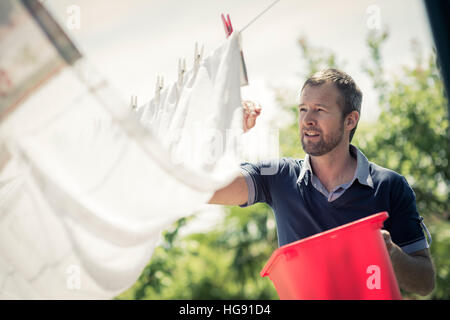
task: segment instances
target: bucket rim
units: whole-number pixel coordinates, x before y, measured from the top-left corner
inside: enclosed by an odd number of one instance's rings
[[[315,242],[323,237],[330,236],[334,234],[339,233],[343,230],[352,230],[369,225],[376,224],[385,221],[389,216],[388,211],[383,211],[378,213],[356,220],[340,226],[324,231],[299,240],[289,243],[280,247],[274,251],[264,267],[263,268],[260,273],[261,277],[268,276],[272,267],[277,260],[288,250],[292,247],[301,244],[310,244]]]

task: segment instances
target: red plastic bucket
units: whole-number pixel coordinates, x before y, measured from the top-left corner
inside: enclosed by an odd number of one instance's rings
[[[367,299],[371,300],[388,299],[402,299],[384,240],[380,230],[388,216],[388,212],[382,212],[353,222],[312,236],[281,247],[276,250],[260,273],[262,277],[269,276],[276,289],[280,299],[336,300],[345,299]]]

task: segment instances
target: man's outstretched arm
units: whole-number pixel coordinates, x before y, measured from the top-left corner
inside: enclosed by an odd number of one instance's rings
[[[241,205],[246,203],[248,198],[248,189],[247,184],[243,175],[241,174],[234,180],[230,184],[223,188],[216,191],[208,203],[210,204],[233,205]]]
[[[233,205],[241,205],[246,203],[248,199],[248,188],[244,176],[241,174],[232,182],[227,186],[223,188],[216,191],[213,196],[209,201],[208,204]],[[247,132],[253,128],[256,124],[256,120],[261,113],[262,108],[259,104],[254,102],[248,101],[242,101],[243,113],[243,131]]]

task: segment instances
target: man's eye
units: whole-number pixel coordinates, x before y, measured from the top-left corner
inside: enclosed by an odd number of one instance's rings
[[[300,113],[301,112],[305,112],[307,110],[304,108],[299,108]]]

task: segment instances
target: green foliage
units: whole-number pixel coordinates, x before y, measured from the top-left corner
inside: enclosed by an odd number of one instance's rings
[[[277,246],[275,224],[274,219],[269,207],[263,204],[259,204],[246,208],[232,207],[228,208],[224,221],[218,228],[207,233],[192,234],[182,239],[178,239],[170,244],[169,248],[158,247],[155,251],[150,262],[134,286],[119,296],[118,299],[265,299],[277,299],[277,294],[272,284],[268,279],[260,277],[259,272],[272,252]],[[179,224],[175,230],[179,231]]]
[[[443,82],[440,78],[435,64],[436,58],[432,55],[424,59],[420,52],[416,52],[416,64],[411,67],[404,66],[403,73],[398,75],[387,84],[381,65],[380,45],[388,38],[386,33],[379,35],[372,33],[368,39],[368,44],[371,49],[373,66],[369,66],[364,69],[371,78],[378,93],[380,106],[382,111],[376,126],[372,132],[358,140],[359,146],[368,158],[380,165],[391,169],[400,173],[406,177],[416,193],[418,210],[425,215],[435,214],[448,219],[449,212],[449,203],[448,199],[450,176],[450,169],[448,161],[450,157],[449,132],[449,123],[447,113],[447,102],[444,96]]]
[[[377,91],[380,105],[384,104],[386,91],[389,90],[389,84],[385,77],[385,71],[383,67],[383,63],[381,51],[382,45],[388,38],[388,31],[386,30],[380,33],[375,30],[369,31],[366,41],[367,47],[368,47],[371,59],[365,62],[362,66],[362,70],[371,78],[373,86]]]
[[[362,69],[369,76],[378,95],[379,105],[383,109],[377,123],[359,123],[353,142],[374,162],[403,174],[415,190],[419,212],[427,217],[427,224],[433,236],[431,251],[436,268],[436,289],[425,299],[450,299],[450,262],[449,181],[449,127],[442,81],[437,72],[434,55],[424,58],[420,49],[416,46],[416,61],[413,67],[405,66],[402,72],[389,78],[384,69],[381,50],[389,35],[387,31],[369,33],[367,39],[370,59],[363,64]],[[180,239],[179,230],[189,221],[182,218],[172,229],[164,233],[163,245],[155,249],[151,260],[136,283],[117,299],[278,299],[277,293],[269,279],[260,277],[259,273],[277,246],[275,223],[271,209],[267,205],[258,204],[247,208],[227,207],[224,220],[216,229],[205,233],[192,234]],[[321,48],[314,48],[303,37],[299,42],[305,64],[304,78],[325,67],[343,68],[343,64],[331,51]],[[280,132],[280,144],[281,156],[303,158],[304,154],[299,141],[296,105],[283,104],[282,108],[291,120]],[[406,298],[421,298],[416,295],[406,294]],[[279,102],[284,99],[279,95]]]

